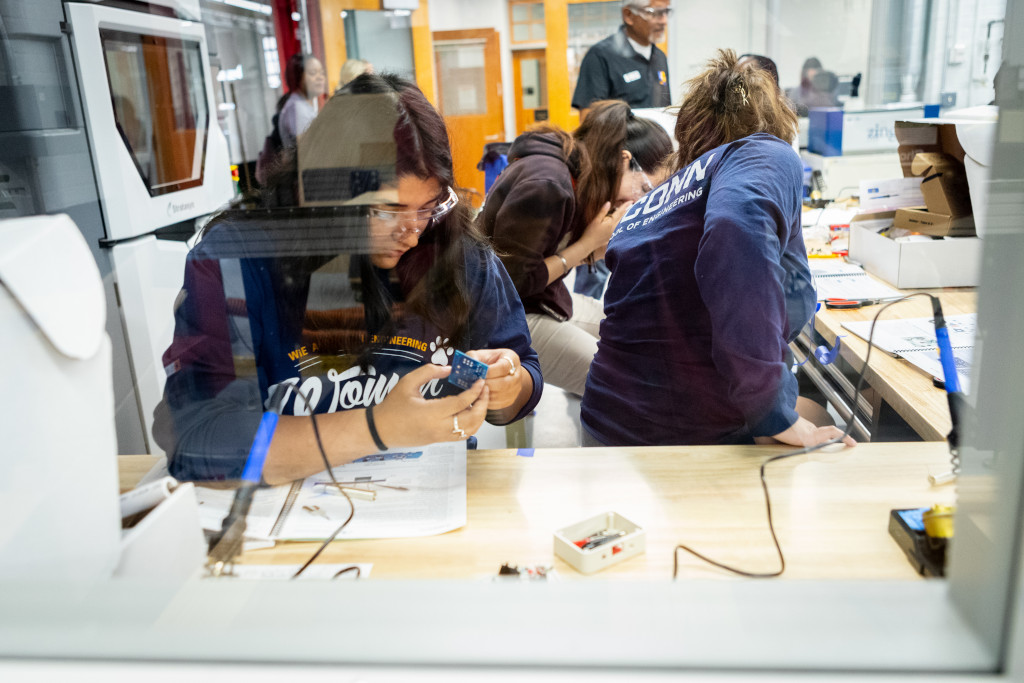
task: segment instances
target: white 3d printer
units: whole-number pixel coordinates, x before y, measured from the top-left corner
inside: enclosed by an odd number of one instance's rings
[[[152,0],[139,11],[97,5],[90,2],[64,2],[65,12],[92,161],[103,216],[104,234],[99,246],[110,251],[111,274],[121,318],[146,449],[154,453],[161,452],[151,437],[152,411],[161,398],[165,375],[160,357],[170,341],[173,330],[172,304],[180,289],[188,243],[180,238],[194,233],[194,220],[218,209],[233,196],[227,143],[217,124],[216,107],[204,29],[199,20],[199,0]],[[178,239],[162,239],[155,231],[179,225]],[[115,355],[114,363],[124,362]]]

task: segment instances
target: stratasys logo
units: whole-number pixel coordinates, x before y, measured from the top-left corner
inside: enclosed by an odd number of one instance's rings
[[[173,216],[185,212],[195,210],[195,202],[190,202],[177,204],[173,202],[169,202],[167,208],[167,216]]]

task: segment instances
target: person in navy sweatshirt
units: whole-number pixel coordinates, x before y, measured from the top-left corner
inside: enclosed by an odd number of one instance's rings
[[[797,381],[787,362],[787,345],[814,313],[815,297],[801,231],[802,166],[790,143],[797,130],[795,116],[768,73],[752,64],[738,65],[733,51],[721,51],[704,72],[691,80],[674,128],[679,145],[673,176],[631,206],[612,233],[606,259],[611,270],[598,349],[589,374],[582,403],[584,445],[658,445],[778,442],[807,447],[842,435],[835,426],[817,426],[797,413]]]
[[[174,338],[163,358],[168,375],[163,400],[155,413],[154,435],[168,455],[170,473],[182,480],[238,479],[263,411],[278,407],[282,412],[262,471],[266,483],[288,482],[325,469],[316,441],[321,440],[331,465],[339,465],[378,451],[469,438],[485,420],[503,425],[527,415],[537,403],[544,385],[519,298],[504,268],[473,224],[469,206],[456,195],[449,138],[442,119],[414,84],[394,76],[363,74],[330,100],[302,138],[295,153],[281,165],[268,197],[296,196],[301,207],[274,211],[227,211],[216,217],[188,257],[182,291],[176,305]],[[465,389],[448,382],[457,349],[486,364],[486,375]],[[318,414],[316,436],[309,412]]]

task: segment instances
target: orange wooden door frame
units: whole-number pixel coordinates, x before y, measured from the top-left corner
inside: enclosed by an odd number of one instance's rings
[[[505,137],[498,34],[494,29],[466,29],[468,30],[438,31],[432,33],[435,55],[438,47],[443,47],[447,44],[482,44],[484,53],[484,70],[486,82],[486,113],[480,115],[444,116],[451,137],[456,182],[463,187],[479,193],[478,202],[482,200],[484,193],[484,172],[477,169],[477,164],[483,155],[484,145],[489,142],[505,141]],[[438,96],[438,108],[444,114],[443,86],[445,77],[435,56],[436,85]]]

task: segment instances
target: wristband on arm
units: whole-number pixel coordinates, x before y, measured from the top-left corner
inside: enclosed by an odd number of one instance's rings
[[[373,410],[373,405],[366,408],[365,414],[367,423],[370,434],[376,446],[379,451],[384,451],[388,450],[387,446],[382,441],[376,428],[372,410]]]

